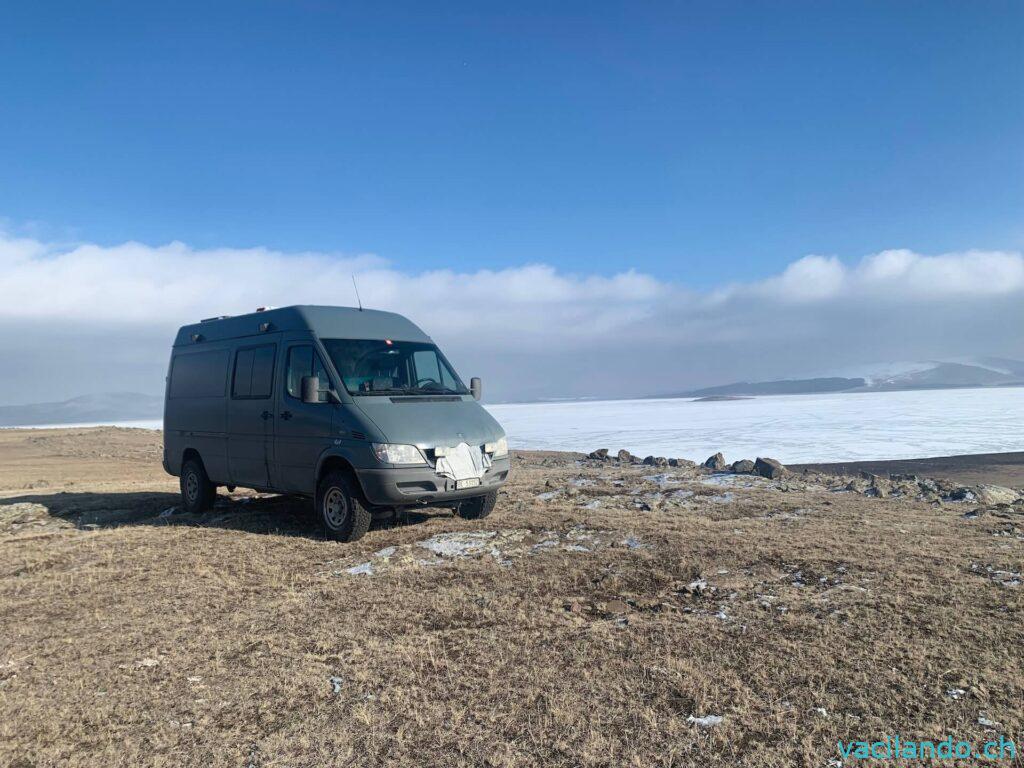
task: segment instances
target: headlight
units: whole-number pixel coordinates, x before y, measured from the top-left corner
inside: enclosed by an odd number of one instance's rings
[[[485,452],[490,454],[495,458],[508,456],[508,448],[507,437],[504,436],[495,442],[486,443],[484,447]]]
[[[425,460],[419,449],[415,445],[392,444],[379,444],[373,443],[372,446],[377,459],[383,463],[396,464],[424,464]]]

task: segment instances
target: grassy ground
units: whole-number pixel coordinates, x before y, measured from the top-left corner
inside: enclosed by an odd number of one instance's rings
[[[591,765],[596,766],[825,766],[837,758],[836,739],[941,739],[947,734],[981,743],[999,733],[1019,740],[1024,721],[1022,590],[1012,583],[1024,564],[1024,518],[1012,508],[980,509],[972,505],[867,498],[798,480],[777,482],[587,462],[568,454],[523,453],[515,456],[515,477],[491,518],[473,523],[443,514],[414,515],[409,524],[375,529],[350,546],[323,540],[310,528],[303,502],[234,493],[201,519],[171,512],[177,487],[158,465],[160,434],[130,429],[0,432],[0,765],[47,766]],[[723,719],[709,728],[690,720],[710,715]]]

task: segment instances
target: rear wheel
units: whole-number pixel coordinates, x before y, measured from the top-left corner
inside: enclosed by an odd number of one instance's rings
[[[372,518],[370,511],[364,506],[350,479],[344,472],[334,471],[325,476],[318,486],[315,502],[317,516],[328,537],[339,541],[348,542],[357,540],[363,536],[369,528]]]
[[[216,487],[210,480],[201,461],[195,458],[189,458],[183,464],[180,479],[180,486],[184,510],[191,514],[199,514],[208,510],[213,505],[216,494]]]
[[[496,504],[498,492],[493,491],[482,496],[473,497],[460,503],[456,511],[459,516],[465,519],[479,519],[486,518],[492,511]]]

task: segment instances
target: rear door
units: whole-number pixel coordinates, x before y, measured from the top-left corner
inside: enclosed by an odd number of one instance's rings
[[[241,346],[234,353],[230,394],[228,402],[228,462],[232,483],[245,487],[270,488],[269,466],[275,423],[275,395],[274,391],[277,345],[261,339],[261,343]]]
[[[303,403],[301,399],[301,379],[306,376],[319,376],[321,390],[329,389],[330,383],[323,361],[310,340],[284,342],[283,369],[278,377],[279,388],[273,468],[274,486],[282,490],[306,493],[314,493],[317,461],[325,448],[331,444],[333,419],[335,407],[328,399],[325,390],[317,403]]]

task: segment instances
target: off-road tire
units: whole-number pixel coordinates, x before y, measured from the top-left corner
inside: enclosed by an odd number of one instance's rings
[[[496,504],[498,491],[492,491],[484,495],[473,497],[461,502],[457,508],[456,513],[461,517],[469,520],[482,519],[487,517],[492,511]]]
[[[195,458],[191,458],[184,461],[180,476],[180,486],[183,510],[191,514],[200,514],[208,510],[213,506],[216,495],[216,487],[210,480],[201,461]]]
[[[348,543],[360,539],[369,529],[373,516],[363,503],[354,483],[345,472],[335,471],[326,475],[318,485],[315,501],[315,515],[328,538]]]

